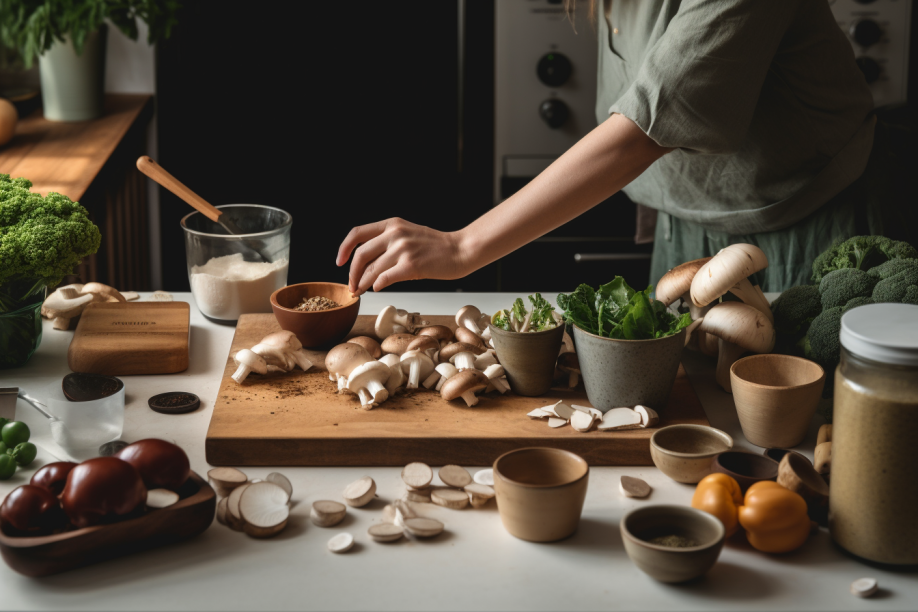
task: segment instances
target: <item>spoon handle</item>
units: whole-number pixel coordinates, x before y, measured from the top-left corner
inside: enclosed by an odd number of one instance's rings
[[[59,420],[45,410],[46,406],[34,398],[26,394],[23,390],[18,391],[18,397],[28,403],[45,417],[52,421]]]
[[[136,166],[145,175],[175,195],[213,221],[218,222],[222,212],[202,198],[178,180],[148,156],[142,156],[137,159]]]

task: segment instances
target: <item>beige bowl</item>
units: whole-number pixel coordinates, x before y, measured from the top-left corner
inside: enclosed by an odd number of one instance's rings
[[[704,575],[717,561],[725,540],[725,530],[720,520],[710,514],[687,506],[665,505],[639,507],[626,514],[619,525],[626,552],[637,567],[657,580],[670,583],[683,582]],[[676,535],[696,541],[698,546],[678,548],[651,543],[647,540],[670,535]]]
[[[791,448],[802,442],[820,401],[825,381],[825,371],[817,363],[800,357],[776,354],[751,355],[737,361],[732,365],[730,373],[734,399],[741,427],[745,436],[751,443],[761,447]]]
[[[534,447],[511,451],[499,457],[493,465],[496,500],[503,525],[511,535],[524,540],[535,542],[548,542],[563,539],[573,534],[579,523],[588,484],[589,466],[583,458],[568,451],[550,448]]]
[[[680,424],[661,428],[652,435],[650,442],[651,457],[655,465],[666,475],[678,482],[694,484],[712,472],[712,458],[721,453],[732,449],[734,443],[732,437],[723,431],[707,426],[691,424]]]

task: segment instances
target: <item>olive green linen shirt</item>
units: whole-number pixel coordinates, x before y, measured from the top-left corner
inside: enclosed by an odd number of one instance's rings
[[[601,122],[614,112],[628,117],[661,146],[674,148],[623,190],[632,200],[709,229],[734,234],[752,234],[783,229],[804,219],[862,175],[873,145],[874,126],[872,94],[856,65],[850,43],[837,25],[826,0],[606,0],[598,17],[599,53],[596,115]]]

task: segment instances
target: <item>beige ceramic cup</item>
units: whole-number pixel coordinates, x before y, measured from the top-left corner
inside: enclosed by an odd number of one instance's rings
[[[578,526],[588,486],[589,466],[583,458],[571,452],[552,448],[534,447],[514,450],[499,457],[493,464],[496,500],[503,525],[511,535],[524,540],[535,542],[552,542],[572,535]]]

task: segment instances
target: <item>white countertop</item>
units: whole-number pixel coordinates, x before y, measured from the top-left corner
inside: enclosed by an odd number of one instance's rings
[[[370,541],[365,530],[379,519],[382,505],[405,491],[397,468],[281,468],[293,483],[295,505],[288,528],[272,540],[255,540],[217,524],[188,542],[41,579],[25,578],[0,563],[0,609],[143,610],[488,610],[592,610],[596,609],[707,610],[812,610],[915,609],[918,596],[917,574],[875,568],[853,560],[833,545],[825,529],[813,536],[801,550],[785,555],[766,555],[742,543],[728,542],[717,564],[704,579],[687,585],[666,585],[654,581],[631,564],[623,549],[618,524],[625,511],[644,504],[689,504],[694,487],[673,482],[653,467],[594,467],[579,530],[572,538],[554,544],[534,544],[515,539],[502,528],[495,505],[459,511],[423,505],[420,514],[442,519],[448,531],[434,540],[380,544]],[[130,441],[152,436],[172,439],[187,451],[194,471],[206,474],[203,441],[235,328],[209,323],[197,310],[189,293],[174,296],[192,303],[191,367],[178,375],[125,377],[127,401],[123,438]],[[427,314],[451,314],[470,302],[488,313],[511,304],[514,294],[371,293],[362,298],[361,313],[374,314],[389,303]],[[25,368],[0,371],[0,387],[19,386],[34,395],[69,372],[65,352],[73,333],[56,331],[46,322],[42,345]],[[714,385],[712,364],[697,354],[686,354],[685,365],[712,424],[732,434],[739,448],[758,450],[742,436],[731,397]],[[310,504],[317,499],[339,499],[344,486],[364,474],[376,479],[380,499],[361,509],[349,509],[345,522],[331,529],[316,528],[308,519]],[[202,408],[188,415],[160,415],[145,406],[150,395],[173,390],[189,390],[201,396]],[[42,418],[20,400],[16,415],[29,423],[41,448],[36,467],[53,460],[42,443],[49,435]],[[618,492],[618,477],[624,473],[646,479],[655,489],[648,500],[627,500]],[[871,600],[860,600],[848,594],[849,583],[865,575],[878,578],[882,591]],[[350,531],[359,544],[349,554],[335,555],[326,550],[326,542],[338,531]],[[27,481],[34,470],[19,470],[13,478],[0,484],[0,497]],[[818,423],[814,423],[804,444],[798,449],[811,456]],[[243,468],[250,478],[264,477],[271,468]]]

